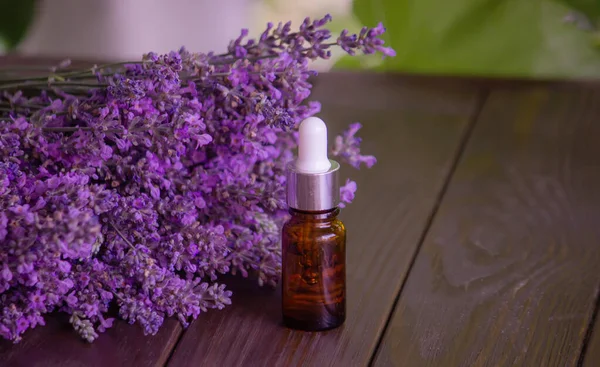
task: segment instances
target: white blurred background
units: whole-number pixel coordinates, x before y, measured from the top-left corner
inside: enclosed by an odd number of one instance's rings
[[[250,35],[258,35],[265,27],[266,23],[291,20],[296,26],[307,16],[320,17],[330,12],[337,20],[350,21],[352,1],[348,0],[40,0],[34,20],[18,50],[21,54],[108,60],[138,59],[147,51],[166,52],[184,46],[192,51],[223,51],[230,40],[237,37],[242,28],[250,28]],[[319,69],[326,69],[336,60],[334,56],[331,61],[318,63]]]

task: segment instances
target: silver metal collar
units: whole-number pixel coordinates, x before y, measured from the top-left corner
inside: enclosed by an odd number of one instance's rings
[[[335,209],[339,204],[339,173],[340,165],[336,161],[330,160],[331,166],[327,172],[319,173],[307,173],[299,171],[295,168],[294,162],[288,164],[287,171],[287,202],[288,206],[294,209],[305,211],[321,211]]]

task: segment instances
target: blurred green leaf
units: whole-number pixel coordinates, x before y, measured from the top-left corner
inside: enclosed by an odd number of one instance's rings
[[[571,8],[580,12],[584,14],[594,21],[596,21],[599,16],[600,18],[600,0],[558,0],[564,3]]]
[[[387,28],[385,39],[397,52],[396,58],[387,58],[378,69],[423,73],[534,77],[562,76],[575,77],[600,76],[600,52],[593,32],[586,32],[563,20],[570,10],[563,2],[547,0],[354,0],[354,13],[363,25],[373,26],[382,21]],[[341,60],[338,67],[350,67],[346,60]],[[597,3],[589,0],[571,0],[581,3]]]
[[[34,17],[35,4],[35,0],[0,0],[0,37],[7,48],[12,49],[16,47],[23,38]]]

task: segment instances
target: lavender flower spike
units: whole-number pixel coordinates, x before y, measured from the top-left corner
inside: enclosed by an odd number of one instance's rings
[[[96,339],[119,318],[139,326],[147,334],[155,334],[167,317],[175,317],[185,326],[209,309],[221,309],[231,303],[231,293],[222,282],[222,275],[232,273],[253,278],[260,285],[277,285],[281,270],[279,229],[288,216],[284,203],[285,168],[296,146],[294,131],[301,120],[318,112],[320,105],[313,101],[306,103],[311,91],[309,61],[330,56],[330,48],[340,45],[348,54],[377,52],[391,57],[393,50],[383,46],[381,25],[352,36],[344,32],[334,41],[325,26],[331,19],[329,15],[317,20],[307,19],[294,31],[290,23],[270,24],[259,39],[248,39],[246,31],[230,43],[226,53],[192,53],[184,48],[162,55],[151,52],[131,63],[102,65],[78,71],[55,67],[51,75],[20,82],[0,82],[0,139],[0,336],[18,343],[27,330],[44,324],[47,313],[58,311],[69,314],[74,331],[89,343]],[[371,168],[376,158],[359,154],[358,124],[352,124],[349,130],[335,140],[334,153],[357,168],[363,164]],[[340,192],[345,205],[354,199],[357,184],[349,180]]]

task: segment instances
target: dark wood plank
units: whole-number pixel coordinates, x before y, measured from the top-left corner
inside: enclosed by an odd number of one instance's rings
[[[408,277],[374,363],[379,366],[571,366],[577,364],[600,282],[600,225],[600,146],[597,141],[600,134],[600,88],[571,86],[553,88],[541,87],[502,88],[491,93],[484,108]]]
[[[91,344],[84,341],[72,330],[66,315],[58,315],[48,318],[46,326],[36,328],[25,333],[22,341],[16,345],[4,340],[0,340],[0,366],[21,367],[71,367],[80,366],[91,367],[122,366],[126,367],[139,366],[164,366],[173,348],[181,333],[182,329],[176,320],[167,320],[156,336],[144,336],[141,328],[136,325],[130,325],[120,320],[116,322],[114,327],[101,334],[99,338]]]
[[[580,358],[584,367],[595,367],[600,365],[600,319],[598,319],[598,309],[600,306],[600,300],[597,300],[595,312],[594,317],[590,325],[590,329],[588,330],[588,334],[590,337],[587,344],[585,345]],[[600,296],[600,286],[597,290],[596,298]]]
[[[600,322],[596,317],[595,322],[591,325],[592,329],[588,330],[591,332],[591,338],[588,343],[585,347],[584,351],[585,354],[580,357],[582,357],[583,365],[585,367],[596,367],[600,365]]]
[[[359,366],[367,364],[391,310],[392,305],[441,188],[445,180],[477,102],[478,89],[417,79],[412,81],[383,75],[325,75],[318,78],[314,98],[323,102],[323,116],[332,135],[354,121],[362,122],[364,127],[360,134],[364,139],[364,150],[379,157],[379,163],[370,171],[352,172],[344,166],[345,173],[352,173],[359,185],[356,202],[341,214],[348,228],[347,274],[348,278],[348,319],[341,329],[320,333],[295,332],[280,326],[280,292],[258,288],[253,280],[236,281],[233,287],[233,305],[222,312],[212,312],[202,316],[185,332],[170,361],[170,366],[210,365],[237,366],[292,366],[299,365],[322,366],[330,365]]]

